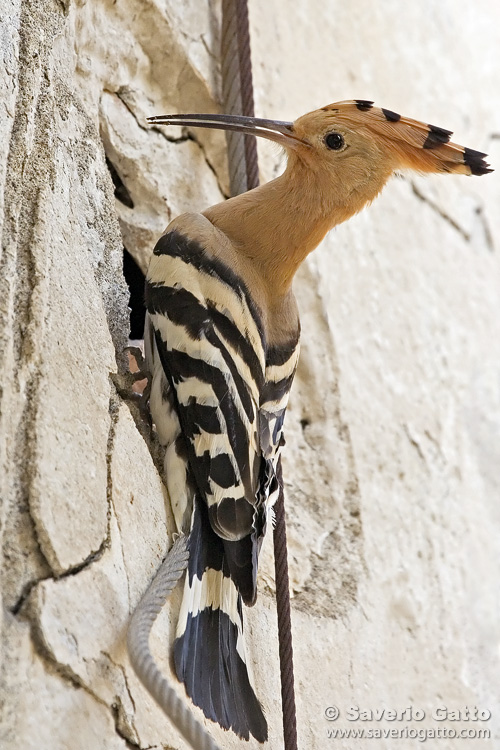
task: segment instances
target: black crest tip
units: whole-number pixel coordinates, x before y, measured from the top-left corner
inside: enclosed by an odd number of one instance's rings
[[[387,120],[391,122],[397,122],[401,119],[401,115],[390,110],[382,108],[382,112]]]
[[[453,132],[436,126],[428,124],[429,132],[427,137],[423,145],[423,149],[431,149],[436,148],[444,144],[448,143]]]
[[[493,172],[494,171],[489,164],[484,161],[484,158],[487,154],[476,150],[465,147],[463,156],[464,162],[470,169],[472,174],[478,176]]]
[[[366,100],[355,100],[355,103],[358,110],[362,111],[366,111],[370,110],[373,106],[374,102]]]

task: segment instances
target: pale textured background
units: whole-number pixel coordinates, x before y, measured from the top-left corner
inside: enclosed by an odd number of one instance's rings
[[[0,214],[2,242],[0,285],[1,406],[0,461],[3,615],[0,744],[3,750],[96,750],[186,747],[132,675],[123,637],[129,616],[163,556],[171,524],[162,487],[148,449],[109,375],[120,369],[127,332],[127,293],[121,273],[121,242],[144,264],[155,240],[172,216],[220,201],[228,187],[222,134],[146,128],[145,116],[166,111],[217,111],[220,8],[217,2],[160,0],[0,0]],[[475,705],[492,710],[491,735],[500,737],[500,621],[498,579],[500,556],[500,247],[499,172],[484,178],[437,177],[394,180],[371,208],[333,232],[300,271],[296,284],[303,324],[302,356],[288,414],[285,464],[291,561],[300,750],[324,750],[328,726],[361,727],[343,720],[328,725],[322,714],[328,705],[397,708]],[[500,12],[495,1],[427,0],[417,3],[321,0],[250,0],[257,115],[290,120],[310,109],[344,98],[368,98],[382,106],[455,130],[458,143],[489,152],[493,166],[500,167]],[[249,614],[248,642],[258,689],[268,715],[272,750],[282,748],[272,557],[269,544],[264,555],[258,604]],[[166,670],[179,600],[177,591],[153,631],[155,651]],[[133,210],[115,201],[103,149],[134,198]],[[269,179],[284,165],[278,149],[260,142],[262,178]],[[337,744],[351,748],[416,748],[417,741],[395,739]],[[500,739],[466,741],[467,748],[500,748]],[[234,736],[213,730],[226,749],[240,747]],[[456,743],[441,739],[431,746],[449,749]]]

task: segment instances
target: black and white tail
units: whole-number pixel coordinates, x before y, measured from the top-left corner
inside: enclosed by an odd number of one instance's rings
[[[247,740],[251,734],[260,742],[267,741],[267,723],[253,687],[246,662],[243,635],[242,600],[230,576],[224,542],[211,528],[206,504],[197,496],[194,503],[192,527],[188,545],[190,554],[184,594],[174,647],[174,659],[177,676],[185,685],[186,690],[195,705],[199,706],[207,717]]]

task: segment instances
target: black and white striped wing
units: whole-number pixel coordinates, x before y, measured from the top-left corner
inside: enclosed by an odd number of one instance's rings
[[[154,332],[155,348],[168,383],[174,395],[173,401],[185,440],[189,467],[198,492],[206,503],[212,528],[226,542],[236,542],[254,533],[265,521],[265,499],[259,489],[263,458],[260,447],[259,410],[264,381],[265,356],[259,315],[241,279],[220,261],[208,260],[199,244],[174,231],[163,236],[157,245],[148,273],[146,300],[149,318]],[[250,582],[237,580],[240,571],[236,568],[234,580],[246,601]]]

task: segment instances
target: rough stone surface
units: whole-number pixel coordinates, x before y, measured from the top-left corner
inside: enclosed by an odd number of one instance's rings
[[[0,375],[1,619],[0,742],[2,750],[130,749],[185,750],[186,745],[136,679],[126,655],[125,636],[128,620],[168,548],[173,525],[153,446],[116,390],[127,336],[127,293],[121,271],[123,245],[144,269],[156,238],[174,215],[221,201],[228,192],[224,137],[221,133],[146,127],[145,116],[165,112],[218,110],[220,3],[163,1],[0,0]],[[483,179],[404,177],[391,183],[372,207],[334,231],[300,269],[296,284],[303,328],[302,353],[288,413],[285,460],[300,749],[320,750],[333,745],[327,729],[488,728],[492,737],[465,741],[469,748],[500,748],[500,615],[497,588],[500,542],[498,447],[500,440],[500,184],[496,173]],[[500,167],[499,11],[493,0],[475,6],[462,0],[408,4],[296,0],[284,14],[279,0],[250,0],[257,115],[288,119],[340,98],[362,98],[456,131],[457,142],[488,152],[493,166]],[[270,727],[270,748],[282,748],[272,543],[265,540],[257,606],[247,612],[247,646]],[[171,676],[170,652],[181,595],[177,589],[152,630],[152,648],[166,674]],[[428,714],[423,722],[348,722],[345,711],[353,704],[370,710],[420,708]],[[452,709],[477,706],[493,712],[489,722],[433,722],[431,712],[442,704]],[[416,738],[338,739],[338,747],[416,748]],[[270,179],[284,167],[281,154],[271,143],[259,142],[262,178]],[[241,747],[236,738],[211,725],[214,737],[227,749]],[[129,198],[113,197],[111,166]],[[326,722],[323,711],[334,704],[342,712],[337,722]],[[453,740],[427,741],[451,749]]]

